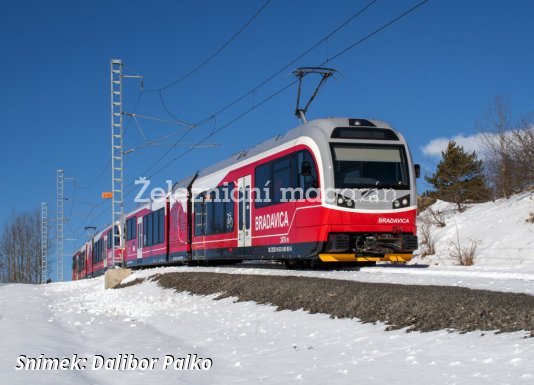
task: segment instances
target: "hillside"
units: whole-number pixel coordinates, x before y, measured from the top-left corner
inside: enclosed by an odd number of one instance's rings
[[[415,258],[411,263],[435,265],[452,265],[457,264],[452,255],[459,244],[463,250],[476,244],[474,266],[501,267],[534,267],[534,223],[527,221],[534,213],[534,191],[514,195],[508,199],[500,199],[493,202],[468,205],[466,210],[459,214],[454,204],[438,201],[418,215],[418,233],[420,240],[420,247]],[[435,254],[423,256],[424,251],[428,249],[428,239],[425,246],[425,238],[430,234],[430,241],[435,243]],[[438,223],[442,222],[443,226]]]

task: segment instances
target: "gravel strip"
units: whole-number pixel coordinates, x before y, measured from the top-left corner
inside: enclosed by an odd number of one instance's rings
[[[260,304],[276,305],[277,310],[295,310],[302,309],[311,313],[324,313],[336,318],[357,318],[365,323],[383,322],[388,325],[387,330],[406,328],[410,331],[420,331],[424,332],[445,329],[452,329],[463,332],[478,330],[489,331],[511,332],[524,330],[530,332],[530,337],[534,336],[534,296],[523,294],[498,292],[447,286],[431,286],[370,283],[305,277],[281,276],[240,275],[219,273],[180,272],[157,275],[153,278],[161,287],[198,295],[220,294],[217,298],[236,297],[238,301],[253,301]]]

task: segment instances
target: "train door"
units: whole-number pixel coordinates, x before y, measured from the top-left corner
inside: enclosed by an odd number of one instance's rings
[[[85,248],[84,260],[84,264],[85,274],[84,276],[86,279],[89,275],[89,257],[90,259],[89,245],[87,242]]]
[[[143,234],[143,216],[139,215],[137,218],[137,259],[138,263],[142,257],[143,243],[144,232]]]
[[[105,233],[108,235],[103,235],[102,247],[101,254],[103,261],[103,266],[105,269],[108,265],[108,259],[110,259],[112,252],[108,247],[108,238],[110,237],[110,233]]]
[[[238,229],[238,244],[240,256],[243,257],[250,256],[251,238],[251,176],[248,175],[238,179]]]

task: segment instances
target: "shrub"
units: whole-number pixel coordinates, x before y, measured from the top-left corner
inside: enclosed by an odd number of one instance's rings
[[[464,246],[461,245],[458,229],[456,229],[457,235],[457,242],[451,242],[449,249],[449,253],[452,260],[455,261],[457,265],[464,266],[471,266],[475,264],[477,248],[481,241],[477,240],[468,239],[468,244]]]
[[[431,224],[427,221],[423,221],[421,227],[421,257],[423,258],[429,255],[435,255],[435,245],[436,241],[434,240],[433,235],[431,229]]]

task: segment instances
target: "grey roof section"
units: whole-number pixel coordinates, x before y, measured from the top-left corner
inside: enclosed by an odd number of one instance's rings
[[[172,192],[175,192],[177,189],[182,188],[187,188],[195,176],[195,174],[193,175],[187,176],[187,177],[175,183],[172,188]]]
[[[317,143],[323,142],[327,143],[331,141],[330,137],[333,129],[337,127],[349,127],[349,118],[327,118],[312,120],[307,123],[294,128],[286,132],[261,143],[251,148],[239,152],[224,160],[204,169],[199,172],[199,178],[210,174],[252,157],[273,148],[295,140],[303,136],[309,137]],[[399,137],[402,143],[404,141],[402,135],[395,130],[388,124],[382,121],[373,119],[365,119],[371,122],[378,128],[385,128],[392,129]],[[379,144],[385,141],[380,141]],[[372,141],[367,142],[372,143]]]

